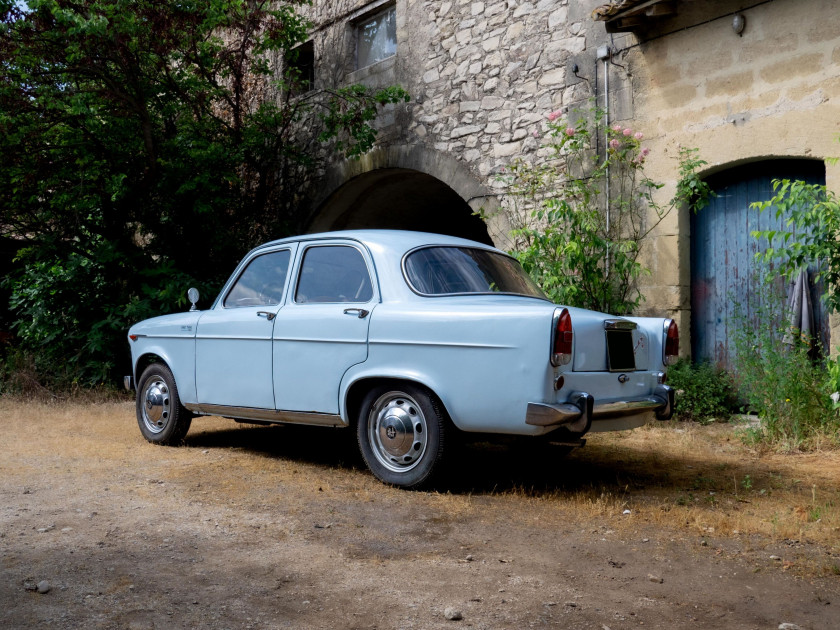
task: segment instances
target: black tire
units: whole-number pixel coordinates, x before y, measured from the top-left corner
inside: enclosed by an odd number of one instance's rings
[[[189,430],[193,415],[181,404],[174,378],[171,371],[166,365],[155,363],[148,366],[143,372],[138,382],[136,397],[136,412],[139,429],[148,442],[164,445],[176,445],[181,443]]]
[[[408,383],[374,387],[363,399],[357,425],[357,438],[361,454],[367,466],[378,479],[388,484],[408,489],[417,489],[430,486],[441,471],[447,437],[451,432],[446,413],[435,395],[424,387]]]

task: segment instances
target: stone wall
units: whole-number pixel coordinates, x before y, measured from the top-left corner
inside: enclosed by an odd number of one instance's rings
[[[585,51],[586,41],[583,21],[570,21],[567,3],[547,0],[538,3],[489,0],[485,2],[425,2],[421,4],[429,19],[423,38],[430,43],[422,67],[422,84],[417,86],[421,97],[409,133],[420,138],[428,138],[436,150],[459,154],[483,177],[488,177],[501,165],[512,158],[536,152],[547,113],[581,97],[580,82],[567,87],[567,63],[572,55]]]
[[[495,209],[500,202],[498,174],[513,158],[538,159],[549,152],[540,150],[548,112],[587,102],[596,92],[594,31],[604,40],[603,26],[592,23],[589,13],[596,2],[497,0],[398,0],[394,2],[342,0],[316,3],[312,15],[318,25],[315,37],[322,86],[347,82],[360,82],[374,86],[398,83],[408,90],[413,100],[386,113],[380,136],[381,145],[410,145],[457,160],[481,188],[481,193],[468,200],[473,209]],[[346,60],[352,56],[352,22],[388,4],[396,4],[398,49],[396,57],[355,72]],[[500,223],[489,226],[497,244],[505,245],[505,226]],[[438,157],[430,156],[427,161],[438,162]]]
[[[840,8],[835,0],[777,0],[740,12],[746,17],[746,27],[740,36],[732,30],[732,2],[681,3],[677,18],[658,24],[646,44],[634,38],[616,55],[631,76],[634,105],[634,125],[646,134],[646,144],[652,149],[647,165],[651,178],[667,183],[660,195],[663,199],[673,194],[676,177],[676,156],[680,146],[697,147],[709,165],[707,175],[750,160],[786,157],[827,157],[839,155],[840,109]],[[681,330],[687,339],[690,309],[689,215],[686,210],[669,218],[658,231],[647,250],[647,261],[653,272],[645,289],[649,309],[662,307],[679,315]],[[840,191],[840,167],[826,163],[827,187]],[[837,339],[837,322],[832,323],[832,338]]]
[[[607,34],[603,23],[592,21],[591,10],[605,0],[396,0],[398,55],[360,71],[352,66],[352,22],[389,3],[378,0],[338,0],[315,2],[317,72],[321,86],[360,81],[372,85],[400,84],[412,94],[412,102],[392,108],[383,119],[380,158],[367,161],[380,169],[391,156],[412,155],[411,169],[418,164],[450,164],[452,187],[470,191],[471,207],[495,207],[502,199],[497,174],[516,157],[537,161],[549,154],[541,148],[547,112],[559,109],[570,110],[594,97],[604,107],[605,72],[609,75],[609,104],[612,119],[644,132],[649,150],[648,175],[667,184],[659,193],[662,201],[673,195],[679,146],[697,147],[710,165],[708,174],[742,162],[771,157],[825,157],[840,154],[836,140],[840,126],[840,15],[836,0],[772,0],[745,9],[726,0],[678,1],[676,17],[653,20],[640,34]],[[676,316],[687,338],[690,310],[688,212],[672,214],[652,235],[644,254],[653,274],[646,279],[644,313]],[[359,173],[359,167],[338,164],[329,178],[332,187]],[[748,23],[740,37],[731,29],[731,14],[740,7]],[[827,165],[827,184],[840,191],[840,167]],[[598,61],[596,51],[608,45],[612,51],[611,62]],[[503,246],[504,225],[494,225],[490,235]]]

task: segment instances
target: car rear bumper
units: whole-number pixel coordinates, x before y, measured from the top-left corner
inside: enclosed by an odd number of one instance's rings
[[[584,393],[574,393],[566,403],[553,404],[545,403],[528,403],[526,417],[526,424],[543,427],[566,427],[569,431],[581,435],[589,430],[593,421],[622,418],[648,413],[653,413],[658,420],[667,420],[672,417],[674,405],[674,391],[672,387],[663,384],[656,387],[653,393],[647,396],[596,402],[591,395]]]

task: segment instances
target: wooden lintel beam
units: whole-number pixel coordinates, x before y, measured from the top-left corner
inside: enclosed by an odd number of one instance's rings
[[[609,33],[628,32],[636,30],[641,26],[645,24],[645,19],[641,16],[630,16],[612,20],[606,23],[606,31]]]
[[[607,32],[612,33],[635,31],[650,23],[650,18],[654,19],[668,17],[677,13],[676,1],[668,0],[648,0],[610,18],[605,24]]]
[[[659,2],[648,7],[645,11],[645,15],[649,17],[660,17],[676,14],[676,6],[674,2],[666,1]]]

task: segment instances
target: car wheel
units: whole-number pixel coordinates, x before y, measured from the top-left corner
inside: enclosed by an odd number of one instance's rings
[[[364,397],[357,425],[357,435],[361,454],[369,468],[377,478],[386,483],[405,488],[415,489],[430,485],[442,466],[446,433],[448,428],[446,414],[437,398],[426,388],[410,384],[374,388]]]
[[[174,378],[169,368],[163,364],[155,363],[146,368],[139,379],[137,390],[136,407],[137,420],[142,434],[150,442],[166,445],[179,444],[188,432],[192,418],[191,413],[181,404]]]

